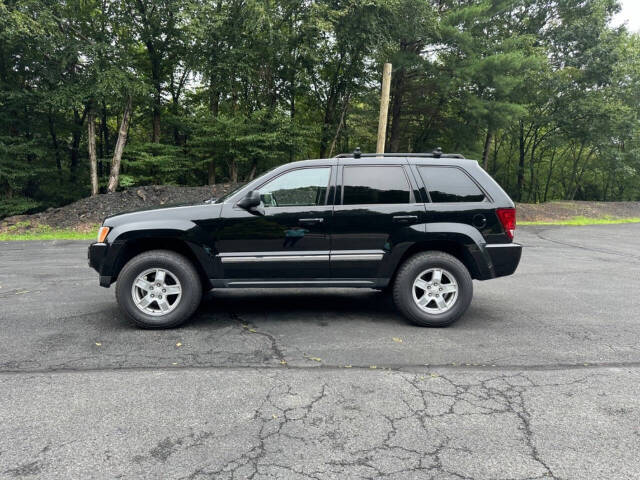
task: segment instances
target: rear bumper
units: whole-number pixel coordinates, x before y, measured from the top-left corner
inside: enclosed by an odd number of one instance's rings
[[[521,259],[522,249],[521,245],[514,243],[508,244],[494,244],[486,245],[486,249],[491,259],[493,267],[494,278],[513,274],[517,268]]]
[[[112,279],[111,275],[104,275],[105,271],[104,265],[108,252],[108,245],[104,243],[94,243],[89,246],[88,253],[88,260],[89,266],[98,272],[100,276],[100,285],[104,287],[108,287],[112,284]]]

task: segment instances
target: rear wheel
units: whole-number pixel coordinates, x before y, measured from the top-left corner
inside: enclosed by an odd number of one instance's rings
[[[176,252],[164,250],[152,250],[141,254],[131,259],[120,272],[116,286],[116,295],[119,306],[129,319],[139,327],[148,328],[169,328],[177,326],[186,321],[196,310],[202,297],[202,286],[196,270],[189,260]]]
[[[418,254],[408,259],[400,268],[393,286],[393,295],[396,306],[409,320],[421,326],[442,327],[450,325],[463,315],[470,303],[473,295],[473,282],[467,269],[457,258],[443,252],[430,251]]]

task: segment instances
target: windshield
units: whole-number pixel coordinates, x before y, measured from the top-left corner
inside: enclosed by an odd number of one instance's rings
[[[254,183],[258,180],[263,176],[269,173],[277,168],[282,165],[278,165],[269,169],[266,171],[261,173],[258,177],[251,181],[247,183],[243,183],[239,185],[235,188],[226,194],[221,197],[216,199],[213,203],[217,204],[219,203],[223,203],[229,198],[248,185]]]
[[[216,198],[214,202],[215,204],[222,203],[228,198],[237,192],[247,184],[239,184],[238,186],[219,198]]]

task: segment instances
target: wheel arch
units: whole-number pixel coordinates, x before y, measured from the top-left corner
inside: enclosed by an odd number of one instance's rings
[[[478,230],[466,224],[454,223],[430,223],[424,225],[424,230],[418,235],[413,236],[410,243],[405,243],[393,266],[391,274],[388,278],[390,283],[394,281],[400,266],[410,257],[418,253],[431,250],[445,252],[460,260],[469,272],[472,278],[482,280],[494,277],[492,262],[486,251],[484,238]]]
[[[454,240],[426,240],[414,243],[403,253],[394,270],[391,280],[393,282],[401,265],[409,258],[419,253],[427,251],[440,251],[451,255],[461,261],[465,266],[473,278],[480,278],[482,274],[475,259],[466,246]]]
[[[204,288],[210,288],[210,281],[207,273],[198,254],[201,248],[183,239],[169,236],[163,237],[154,237],[141,237],[130,239],[125,242],[121,245],[117,256],[113,265],[112,278],[112,282],[116,281],[119,274],[126,263],[136,256],[147,251],[156,250],[168,250],[182,255],[190,261],[196,270]]]

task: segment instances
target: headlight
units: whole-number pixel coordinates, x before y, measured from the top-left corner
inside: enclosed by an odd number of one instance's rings
[[[101,226],[98,231],[97,240],[99,243],[103,243],[107,236],[110,230],[110,227],[105,226]]]

